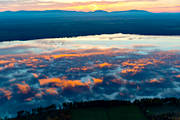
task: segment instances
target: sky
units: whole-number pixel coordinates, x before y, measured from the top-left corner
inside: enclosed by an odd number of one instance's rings
[[[0,11],[9,11],[28,10],[66,10],[85,11],[93,11],[97,10],[114,11],[120,11],[133,9],[142,10],[146,10],[152,12],[180,12],[180,0],[0,0]]]

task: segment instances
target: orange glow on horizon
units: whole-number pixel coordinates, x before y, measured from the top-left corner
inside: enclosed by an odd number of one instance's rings
[[[25,4],[19,3],[5,4],[0,5],[1,11],[7,11],[12,10],[10,11],[27,10],[66,10],[83,11],[87,12],[91,11],[100,10],[104,10],[109,12],[114,11],[121,11],[135,9],[140,10],[144,10],[157,13],[158,12],[180,12],[180,6],[179,8],[180,3],[179,0],[170,0],[172,1],[164,0],[142,0],[140,1],[136,0],[132,0],[118,1],[120,0],[114,1],[107,0],[105,1],[85,1],[81,0],[73,1],[69,1],[65,2],[61,0],[54,0],[52,1],[32,1],[32,3],[30,2],[22,2]]]

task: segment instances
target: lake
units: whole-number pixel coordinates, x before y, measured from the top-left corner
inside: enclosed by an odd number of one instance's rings
[[[24,41],[19,41],[1,42],[0,45],[0,116],[14,116],[18,110],[30,110],[37,107],[46,106],[53,104],[60,104],[64,102],[77,101],[102,100],[111,100],[115,99],[122,100],[131,100],[145,98],[152,98],[156,97],[160,98],[173,97],[180,97],[180,36],[151,36],[127,34],[109,34],[89,36],[84,36],[69,38],[61,38],[43,39]]]

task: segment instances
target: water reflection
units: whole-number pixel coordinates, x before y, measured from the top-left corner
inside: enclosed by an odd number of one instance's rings
[[[127,99],[132,100],[137,98],[150,97],[180,97],[180,36],[144,36],[136,35],[114,34],[112,35],[108,35],[90,36],[70,38],[45,39],[30,41],[26,41],[2,42],[0,45],[0,80],[1,78],[0,87],[0,112],[2,116],[6,113],[13,116],[16,111],[23,109],[30,109],[34,107],[50,105],[54,103],[56,104],[67,101],[76,101],[100,99]]]

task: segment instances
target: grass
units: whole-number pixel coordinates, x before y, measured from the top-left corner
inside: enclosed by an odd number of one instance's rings
[[[148,107],[148,111],[150,115],[156,115],[170,112],[175,112],[180,113],[180,106],[172,105],[162,105],[164,106],[159,106],[155,107],[157,106]]]
[[[72,120],[147,120],[146,118],[137,106],[133,105],[124,105],[124,106],[108,108],[93,108],[83,109],[73,110],[72,113]]]

